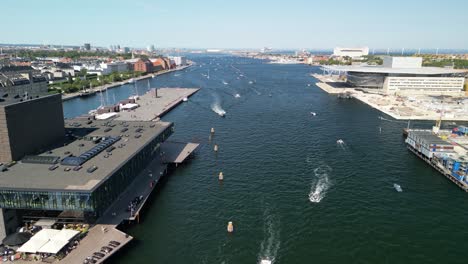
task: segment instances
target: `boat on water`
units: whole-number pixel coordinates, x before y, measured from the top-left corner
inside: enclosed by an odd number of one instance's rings
[[[315,112],[311,112],[309,113],[313,116],[316,116],[316,113]]]
[[[240,98],[241,97],[240,94],[238,94],[238,93],[233,96],[236,98]]]
[[[267,259],[262,259],[260,263],[261,264],[272,264],[272,261]]]
[[[87,97],[93,95],[97,93],[97,91],[87,90],[85,90],[79,93],[80,98],[81,97]]]
[[[395,183],[393,185],[396,191],[398,192],[402,192],[403,191],[400,185],[399,185]]]
[[[130,84],[135,82],[136,81],[132,78],[126,83],[129,83]]]
[[[183,97],[183,102],[187,102],[188,100],[188,98],[186,96],[184,99]]]

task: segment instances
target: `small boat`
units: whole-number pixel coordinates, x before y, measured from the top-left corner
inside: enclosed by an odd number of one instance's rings
[[[183,102],[187,102],[188,100],[188,98],[186,96],[184,99],[183,97]]]
[[[337,142],[337,144],[344,144],[344,141],[342,139],[338,139]]]
[[[311,112],[309,113],[313,116],[316,116],[316,113],[315,112]]]
[[[270,260],[266,259],[262,259],[260,263],[261,264],[270,264],[273,262]]]
[[[312,84],[307,84],[308,87],[312,86],[310,85]]]
[[[396,191],[398,192],[402,192],[403,191],[400,185],[399,185],[395,183],[393,185]]]
[[[135,82],[136,81],[132,78],[127,82],[130,84]]]
[[[225,85],[229,84],[225,81],[223,81],[223,84]]]
[[[249,84],[253,84],[253,81],[249,81]]]
[[[93,95],[97,93],[97,91],[89,90],[84,90],[84,91],[79,93],[80,98],[81,97],[85,97]]]
[[[240,98],[241,97],[240,94],[238,94],[238,93],[233,96],[236,98]]]
[[[218,114],[219,116],[224,118],[226,113],[224,112],[219,112]]]

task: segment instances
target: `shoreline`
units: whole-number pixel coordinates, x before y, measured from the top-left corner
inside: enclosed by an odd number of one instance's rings
[[[352,93],[352,97],[365,104],[397,120],[410,120],[431,121],[435,121],[441,119],[445,121],[468,121],[468,115],[459,114],[457,117],[454,113],[451,117],[446,115],[442,117],[440,113],[419,108],[415,105],[411,105],[405,102],[399,103],[396,96],[368,93],[350,87],[336,88],[326,82],[328,81],[332,83],[336,81],[319,74],[312,74],[310,75],[319,81],[314,84],[320,89],[329,94],[336,95],[348,92]],[[371,100],[385,100],[386,105],[379,105]],[[400,110],[403,112],[410,110],[409,115],[403,115],[399,114]]]
[[[189,64],[174,69],[166,70],[155,73],[149,73],[145,75],[138,77],[133,78],[135,82],[146,79],[151,78],[154,76],[157,76],[186,69],[187,68],[192,66],[194,64]],[[120,81],[105,85],[95,87],[92,89],[88,89],[91,91],[96,92],[100,92],[100,91],[114,88],[119,87],[128,83],[129,79],[124,81]],[[62,94],[62,101],[65,101],[80,97],[80,92],[76,92],[74,93],[66,94]],[[95,96],[96,94],[92,95],[89,96]]]

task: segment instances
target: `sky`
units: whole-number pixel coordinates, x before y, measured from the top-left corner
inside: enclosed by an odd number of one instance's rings
[[[94,46],[107,47],[118,44],[131,47],[145,47],[152,44],[159,48],[218,48],[222,49],[271,47],[275,49],[331,49],[337,46],[348,47],[393,48],[391,49],[413,48],[468,49],[468,41],[467,0],[393,0],[389,1],[375,0],[335,0],[331,1],[299,0],[165,0],[0,0],[1,30],[0,43],[24,44],[82,45],[89,42]]]

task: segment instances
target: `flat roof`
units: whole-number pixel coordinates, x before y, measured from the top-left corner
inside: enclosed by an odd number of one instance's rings
[[[60,160],[71,154],[76,157],[97,145],[91,139],[95,137],[120,137],[122,138],[113,144],[114,149],[109,156],[105,149],[84,163],[79,171],[73,171],[74,166],[59,165],[55,170],[49,170],[50,164],[25,163],[20,161],[4,172],[0,172],[0,190],[56,191],[70,191],[91,192],[123,165],[142,148],[169,127],[172,123],[166,122],[124,121],[94,120],[89,124],[87,119],[71,119],[65,121],[65,127],[68,134],[72,134],[79,139],[69,139],[66,145],[62,142],[58,142],[58,146],[37,156],[44,157],[60,157]],[[99,167],[93,172],[88,174],[87,169],[93,166]],[[65,171],[65,168],[70,168],[70,171]]]
[[[327,70],[336,71],[349,72],[372,73],[402,74],[428,75],[452,74],[463,73],[468,73],[468,70],[453,69],[437,67],[432,67],[410,68],[394,68],[378,66],[351,66],[333,65],[321,66]]]
[[[16,94],[9,94],[3,93],[3,94],[0,98],[0,107],[23,103],[25,102],[29,102],[33,101],[47,97],[53,97],[60,96],[61,98],[61,94],[46,94],[39,96],[30,96],[30,99],[24,100],[24,96],[20,95],[17,96],[19,97],[15,98]]]

